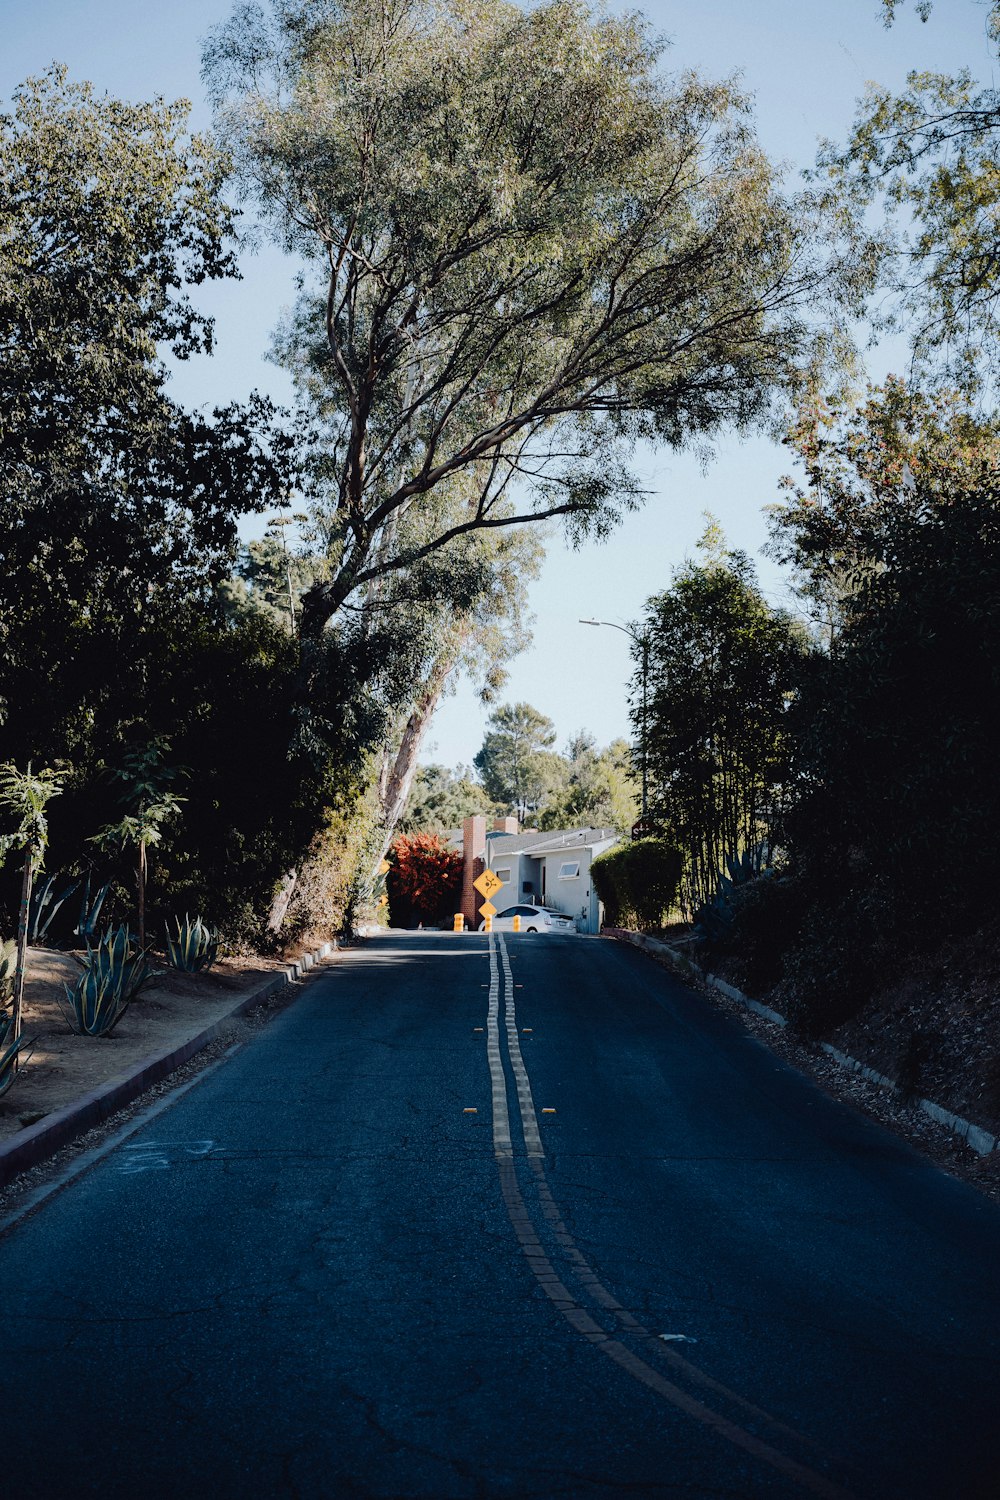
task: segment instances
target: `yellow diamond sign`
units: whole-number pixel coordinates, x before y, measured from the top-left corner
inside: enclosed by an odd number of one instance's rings
[[[487,900],[500,889],[503,883],[492,870],[486,869],[474,882],[475,889]]]
[[[491,902],[487,901],[479,908],[480,915],[484,917],[492,917],[497,915],[497,908]]]

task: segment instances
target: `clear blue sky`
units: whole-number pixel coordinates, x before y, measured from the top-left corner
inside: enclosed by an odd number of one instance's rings
[[[533,592],[534,646],[513,663],[508,698],[528,700],[554,720],[561,745],[578,728],[589,728],[603,744],[628,730],[625,696],[629,642],[618,632],[579,625],[579,615],[624,621],[638,617],[647,596],[668,586],[673,568],[691,552],[708,509],[721,520],[731,542],[756,555],[766,538],[762,507],[776,498],[778,478],[790,467],[784,450],[762,437],[748,442],[722,436],[714,463],[704,472],[691,456],[648,452],[641,465],[652,498],[609,542],[573,554],[555,539]],[[953,70],[966,63],[983,82],[993,77],[979,0],[936,0],[930,23],[920,24],[909,3],[890,32],[883,29],[877,0],[650,0],[643,8],[657,31],[672,40],[665,66],[722,76],[738,70],[755,96],[760,138],[770,154],[796,172],[812,162],[819,137],[843,138],[867,80],[897,88],[911,69]],[[55,60],[67,63],[71,75],[128,98],[187,97],[192,101],[196,126],[210,123],[199,76],[201,40],[210,26],[230,13],[229,0],[176,0],[150,5],[121,0],[0,0],[0,95],[6,101],[16,83]],[[208,406],[242,397],[255,387],[287,400],[290,386],[282,372],[265,360],[270,330],[293,295],[293,265],[272,249],[244,258],[244,281],[207,289],[201,303],[217,318],[218,354],[211,360],[192,361],[175,376],[178,399]],[[452,765],[471,761],[482,740],[484,714],[470,688],[461,684],[438,712],[424,756]],[[760,571],[766,590],[776,601],[786,597],[780,573],[764,561]],[[884,355],[873,373],[885,374]]]

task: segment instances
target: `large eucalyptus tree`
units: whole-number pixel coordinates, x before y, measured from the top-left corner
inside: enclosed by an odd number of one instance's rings
[[[750,424],[764,415],[775,387],[790,378],[807,341],[804,306],[823,278],[811,205],[789,205],[752,134],[746,101],[733,84],[663,76],[660,50],[640,19],[593,11],[581,0],[551,0],[526,8],[500,0],[302,0],[240,7],[209,39],[205,63],[220,130],[278,237],[307,258],[300,299],[278,342],[281,355],[294,371],[312,420],[314,488],[327,496],[330,574],[306,595],[301,625],[306,653],[347,602],[376,598],[384,581],[430,564],[439,571],[476,558],[457,545],[495,529],[562,516],[574,538],[603,532],[642,496],[628,460],[640,435],[675,446],[707,438],[724,423]]]

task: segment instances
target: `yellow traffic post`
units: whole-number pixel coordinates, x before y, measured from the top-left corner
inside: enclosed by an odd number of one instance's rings
[[[454,932],[459,933],[464,932],[464,914],[460,912],[454,915]]]
[[[521,929],[521,919],[520,915],[515,915],[512,920],[512,928],[514,933],[519,933]]]
[[[492,925],[493,919],[492,915],[487,915],[484,919],[484,925],[483,930],[488,933],[492,932]]]

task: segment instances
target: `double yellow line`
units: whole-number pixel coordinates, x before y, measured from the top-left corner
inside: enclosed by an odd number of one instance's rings
[[[530,1082],[519,1043],[514,989],[509,954],[502,934],[489,932],[490,975],[487,1026],[487,1055],[491,1081],[494,1149],[506,1211],[529,1268],[544,1292],[572,1329],[646,1388],[723,1438],[824,1500],[855,1500],[850,1491],[794,1459],[681,1388],[621,1340],[623,1335],[660,1363],[666,1363],[689,1383],[720,1398],[758,1425],[766,1425],[775,1439],[816,1448],[812,1442],[712,1377],[657,1338],[615,1299],[576,1245],[551,1192]],[[539,1235],[538,1228],[522,1193],[516,1166],[501,1038],[506,1038],[507,1056],[515,1085],[528,1180],[549,1242],[554,1243],[580,1293],[571,1292]],[[610,1333],[584,1304],[583,1297],[618,1330]]]

